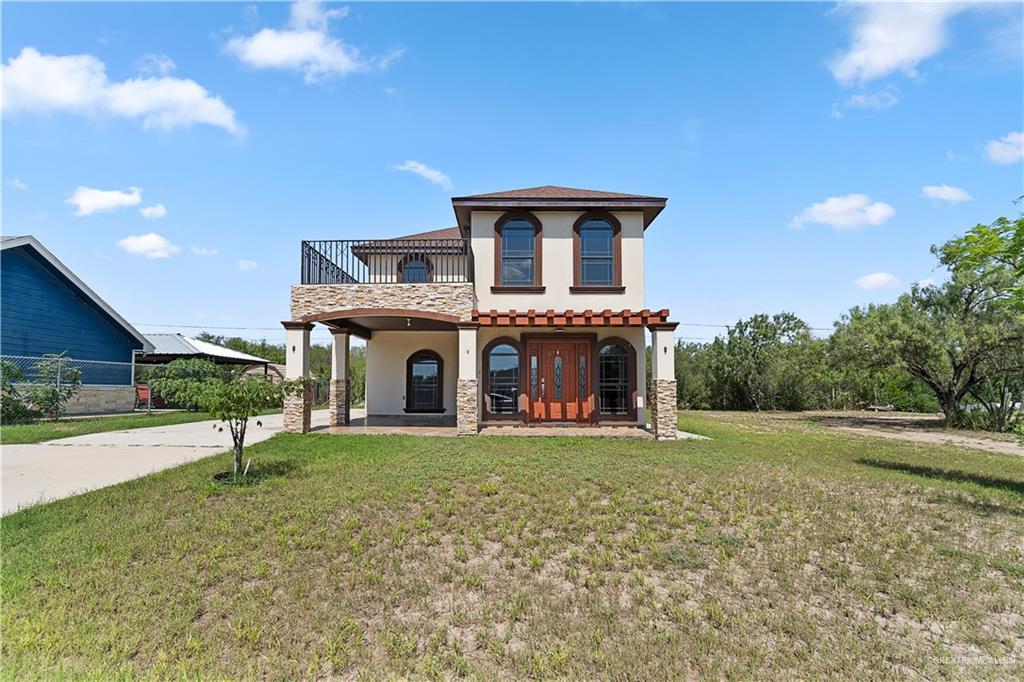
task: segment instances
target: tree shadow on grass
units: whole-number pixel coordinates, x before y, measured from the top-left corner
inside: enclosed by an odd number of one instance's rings
[[[278,460],[267,462],[261,464],[254,460],[246,475],[239,475],[238,480],[234,480],[232,471],[221,472],[214,475],[213,479],[216,484],[228,487],[251,487],[269,479],[290,476],[302,468],[292,460]]]
[[[980,515],[986,517],[998,514],[1020,517],[1024,517],[1024,507],[1017,507],[978,500],[971,499],[962,495],[945,494],[933,497],[931,501],[942,504],[949,504],[960,507]]]
[[[916,465],[869,458],[861,458],[854,461],[866,466],[900,472],[921,477],[951,481],[973,483],[984,487],[1005,490],[1019,494],[1024,496],[1024,481],[970,473],[956,470],[947,470],[926,466]]]

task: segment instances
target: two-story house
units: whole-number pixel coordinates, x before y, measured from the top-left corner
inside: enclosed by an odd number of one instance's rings
[[[349,336],[366,340],[366,407],[368,416],[436,415],[439,422],[454,422],[460,433],[476,433],[481,424],[513,422],[529,426],[557,424],[645,424],[649,415],[657,438],[675,438],[676,426],[673,329],[668,309],[652,310],[645,306],[644,233],[667,203],[665,198],[547,186],[452,198],[457,226],[393,239],[303,241],[301,283],[291,288],[291,319],[282,323],[287,330],[286,377],[297,378],[308,374],[309,334],[315,322],[329,326],[334,338],[330,409],[331,424],[346,425],[349,419],[347,372]],[[310,395],[286,398],[284,427],[298,432],[309,429]],[[652,395],[645,396],[645,327],[652,335]]]

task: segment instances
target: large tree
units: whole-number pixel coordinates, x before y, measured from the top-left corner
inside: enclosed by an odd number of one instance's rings
[[[963,398],[999,373],[1024,371],[1024,367],[1014,365],[1014,352],[1024,341],[1024,321],[1019,313],[1005,304],[1009,279],[1005,270],[980,276],[973,272],[954,272],[948,282],[935,286],[915,286],[893,304],[854,308],[836,324],[835,346],[850,359],[878,367],[898,364],[923,382],[933,391],[944,414],[951,423],[959,421]]]

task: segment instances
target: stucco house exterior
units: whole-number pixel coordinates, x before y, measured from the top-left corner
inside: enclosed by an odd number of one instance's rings
[[[291,316],[286,322],[286,376],[293,378],[309,375],[309,333],[315,323],[328,326],[333,336],[330,420],[341,427],[349,422],[347,363],[350,335],[366,340],[366,406],[369,417],[430,416],[457,425],[459,433],[476,433],[481,425],[497,423],[529,426],[611,424],[644,425],[649,418],[657,438],[675,438],[676,424],[673,330],[668,310],[647,307],[644,279],[644,233],[666,205],[666,198],[549,186],[452,198],[455,227],[383,240],[302,241],[301,282],[291,287]],[[311,399],[309,393],[285,399],[285,428],[295,431],[308,431]],[[652,333],[652,395],[644,395],[646,369],[645,328]]]

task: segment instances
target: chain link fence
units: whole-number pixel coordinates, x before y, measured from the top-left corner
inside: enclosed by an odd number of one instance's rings
[[[82,385],[104,385],[129,386],[133,384],[133,363],[76,359],[58,355],[42,356],[25,356],[0,354],[0,362],[9,363],[9,367],[14,368],[15,374],[11,379],[16,383],[31,383],[56,381],[59,385],[63,377],[73,377],[76,373]]]

